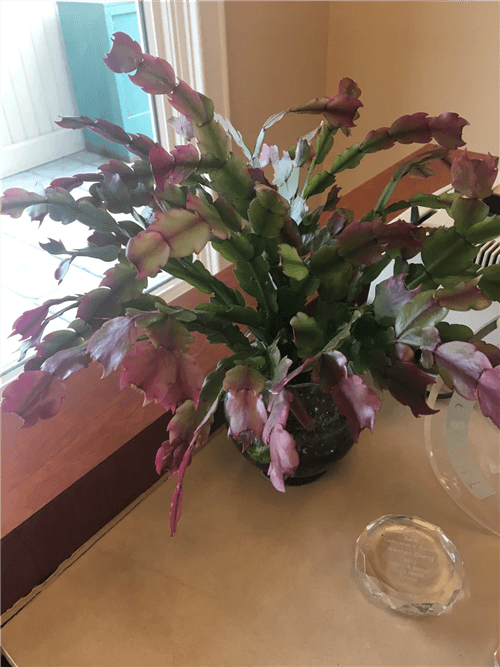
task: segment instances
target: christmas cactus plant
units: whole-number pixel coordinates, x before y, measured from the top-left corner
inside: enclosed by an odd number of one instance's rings
[[[293,476],[299,461],[293,437],[285,428],[290,410],[306,428],[312,424],[293,388],[293,379],[306,373],[332,400],[349,421],[355,441],[364,428],[372,429],[380,406],[379,390],[386,389],[416,416],[433,413],[426,403],[426,388],[439,376],[466,399],[478,400],[482,413],[500,427],[500,349],[475,339],[469,327],[444,323],[448,310],[484,309],[500,298],[500,265],[484,268],[474,262],[481,244],[500,235],[500,220],[482,200],[491,194],[498,163],[490,154],[485,160],[471,160],[465,151],[451,163],[449,151],[465,145],[461,134],[468,121],[449,111],[433,118],[421,112],[401,117],[389,127],[378,128],[325,164],[338,130],[349,136],[362,107],[356,82],[345,77],[332,97],[318,98],[275,115],[266,122],[252,150],[228,121],[215,114],[212,101],[177,78],[169,62],[142,52],[141,46],[124,33],[116,33],[111,51],[103,61],[114,73],[129,73],[131,81],[151,95],[166,95],[179,116],[170,121],[185,143],[169,151],[143,135],[132,135],[110,122],[82,117],[64,118],[57,124],[65,128],[85,128],[125,147],[139,158],[131,164],[111,159],[94,174],[78,174],[53,181],[42,195],[16,188],[7,190],[2,199],[2,213],[17,219],[24,211],[41,223],[46,215],[64,225],[77,221],[89,228],[88,247],[72,251],[53,238],[40,246],[62,259],[55,278],[62,281],[75,256],[89,256],[113,263],[93,291],[51,300],[17,318],[12,332],[21,336],[21,359],[32,351],[21,375],[4,390],[3,410],[15,412],[30,426],[59,412],[66,396],[65,378],[96,360],[107,375],[121,368],[120,386],[131,385],[172,413],[167,440],[160,445],[156,459],[157,471],[179,476],[171,508],[171,531],[174,535],[181,510],[183,477],[195,451],[207,440],[215,408],[225,395],[230,434],[246,448],[258,437],[269,450],[269,475],[276,489],[283,491],[285,478]],[[356,167],[368,154],[391,148],[394,144],[431,143],[438,144],[399,165],[374,208],[357,221],[350,210],[339,208],[338,174]],[[391,205],[387,204],[399,180],[408,174],[428,176],[434,159],[448,164],[455,193],[437,195],[420,194]],[[161,272],[185,281],[212,298],[193,309],[173,306],[145,291],[149,279]],[[289,113],[315,115],[320,124],[286,152],[264,143],[265,131]],[[401,220],[386,222],[389,215],[417,204],[446,210],[454,225],[435,231]],[[230,352],[206,378],[189,352],[194,332],[202,332],[211,343],[224,343]],[[239,290],[228,286],[192,256],[209,244],[233,264]],[[48,321],[73,308],[76,317],[67,329],[43,335]],[[367,287],[392,263],[395,275],[377,285],[374,301],[367,303]],[[323,205],[310,211],[307,202],[311,196],[328,191]],[[88,196],[76,200],[70,192],[84,183],[90,184]],[[366,384],[363,375],[370,373],[377,391]],[[266,167],[275,174],[270,181],[263,171]],[[52,306],[62,307],[49,316]]]

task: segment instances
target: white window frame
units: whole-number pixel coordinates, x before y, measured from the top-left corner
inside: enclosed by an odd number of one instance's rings
[[[230,118],[229,99],[229,85],[224,1],[204,2],[197,0],[136,0],[138,11],[144,17],[145,33],[141,37],[152,55],[163,58],[171,64],[178,77],[184,80],[194,89],[204,94],[207,93],[207,73],[217,74],[211,78],[210,96],[214,101],[218,112],[225,118]],[[165,96],[149,97],[154,107],[158,123],[156,139],[168,150],[174,146],[186,142],[174,133],[167,121],[175,113]],[[214,276],[229,264],[208,244],[198,257]],[[173,279],[153,292],[168,301],[179,296],[191,288],[183,281]]]

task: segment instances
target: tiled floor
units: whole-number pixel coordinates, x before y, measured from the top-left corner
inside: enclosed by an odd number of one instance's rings
[[[62,297],[76,292],[83,293],[97,287],[104,271],[111,266],[95,259],[81,258],[73,262],[67,274],[59,287],[54,277],[54,273],[62,258],[50,255],[39,247],[39,242],[45,242],[50,238],[62,241],[69,250],[87,247],[88,229],[76,222],[65,226],[46,217],[41,226],[31,220],[26,213],[16,219],[1,215],[0,226],[1,288],[0,299],[0,348],[1,370],[3,374],[18,361],[18,336],[9,338],[13,322],[25,311],[40,305],[48,299]],[[39,187],[47,187],[53,179],[78,173],[97,172],[97,167],[109,160],[93,153],[82,151],[21,173],[2,179],[2,193],[9,188],[19,187],[36,192]],[[68,311],[62,318],[50,322],[45,331],[47,333],[63,328],[74,318],[74,311]],[[87,195],[86,188],[72,190],[72,195],[78,198]],[[61,309],[63,305],[50,310]]]

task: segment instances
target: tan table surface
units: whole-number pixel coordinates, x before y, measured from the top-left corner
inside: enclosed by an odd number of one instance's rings
[[[176,478],[167,481],[146,498],[3,627],[2,644],[20,667],[76,667],[216,665],[416,666],[490,667],[499,641],[499,541],[460,510],[446,494],[432,472],[424,447],[424,419],[415,420],[409,411],[386,396],[373,435],[364,432],[358,444],[338,468],[310,486],[290,488],[282,495],[238,454],[221,429],[194,459],[185,479],[183,514],[176,539],[168,536],[168,510]],[[351,574],[355,539],[369,522],[385,514],[413,514],[440,525],[461,551],[466,570],[467,596],[446,615],[416,619],[389,612],[370,603],[359,590]]]

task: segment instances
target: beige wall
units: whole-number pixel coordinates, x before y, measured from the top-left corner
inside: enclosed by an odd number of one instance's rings
[[[422,111],[434,115],[454,110],[471,123],[464,130],[463,137],[472,151],[499,153],[499,2],[330,2],[330,22],[328,52],[327,87],[331,94],[341,77],[349,76],[356,80],[361,88],[364,107],[351,140],[362,140],[369,130],[389,125],[400,115]],[[395,161],[415,150],[415,146],[396,146],[390,150],[366,157],[357,169],[339,174],[339,182],[347,192]],[[349,145],[348,140],[340,138],[338,148]]]
[[[310,98],[324,95],[326,90],[329,8],[329,3],[316,1],[246,1],[230,0],[225,3],[231,118],[233,124],[252,147],[262,126],[269,116],[291,106],[306,102]],[[319,124],[319,118],[308,118],[289,115],[271,129],[266,136],[266,140],[279,145],[283,150],[293,145],[298,137]]]
[[[296,1],[250,1],[226,0],[225,5],[231,121],[252,146],[263,122],[272,114],[316,96],[335,94],[339,78],[350,76],[360,84],[364,108],[349,140],[338,133],[335,147],[337,151],[363,138],[369,130],[391,124],[399,115],[421,111],[436,115],[444,111],[456,111],[472,124],[463,131],[470,150],[499,153],[499,2],[358,2],[346,1],[318,2],[314,0]],[[412,146],[395,146],[392,150],[367,157],[356,170],[343,172],[338,178],[344,194],[416,148]],[[288,116],[268,132],[267,139],[286,149],[302,134],[315,126],[317,118]]]

